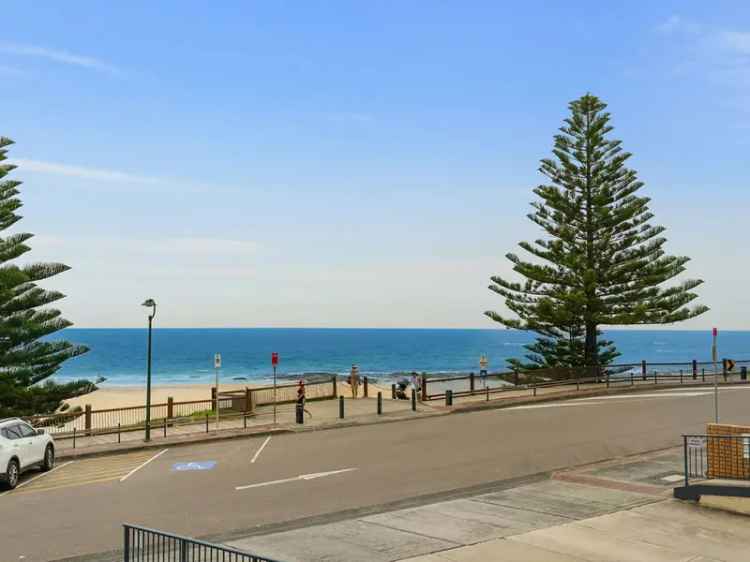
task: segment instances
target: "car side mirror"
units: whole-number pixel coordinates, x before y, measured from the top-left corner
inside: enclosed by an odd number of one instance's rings
[[[45,430],[43,429],[36,429],[36,435],[43,435],[45,434]]]

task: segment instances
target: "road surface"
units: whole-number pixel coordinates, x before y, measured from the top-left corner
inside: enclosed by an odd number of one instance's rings
[[[681,444],[681,433],[704,433],[706,422],[713,420],[713,397],[711,388],[693,388],[584,399],[326,431],[260,437],[75,461],[47,474],[27,473],[19,490],[0,495],[0,554],[3,562],[55,560],[121,548],[121,523],[128,522],[195,537],[227,534],[302,518],[366,508],[412,497],[433,494]],[[721,420],[729,423],[750,423],[750,387],[733,387],[720,390]]]

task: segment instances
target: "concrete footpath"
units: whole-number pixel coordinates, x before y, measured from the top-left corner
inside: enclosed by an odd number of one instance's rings
[[[447,501],[236,539],[227,543],[238,548],[288,562],[391,561],[427,562],[500,560],[507,561],[673,561],[747,561],[750,549],[750,518],[712,510],[671,499],[671,489],[681,477],[681,450],[674,449],[642,456],[620,459],[541,477],[537,481],[513,487],[498,486],[497,490]]]

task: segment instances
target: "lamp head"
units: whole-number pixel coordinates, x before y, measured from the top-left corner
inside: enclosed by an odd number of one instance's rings
[[[142,306],[149,307],[155,307],[156,305],[155,301],[152,299],[148,299],[142,303]]]

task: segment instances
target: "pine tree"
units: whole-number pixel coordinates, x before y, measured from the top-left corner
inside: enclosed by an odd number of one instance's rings
[[[486,315],[509,328],[533,331],[538,335],[536,341],[527,346],[526,362],[516,358],[510,362],[515,368],[606,365],[619,355],[612,342],[599,339],[601,326],[612,326],[674,323],[698,316],[709,309],[704,306],[687,306],[698,296],[691,291],[701,284],[702,280],[687,280],[680,283],[666,284],[684,272],[689,258],[670,256],[665,253],[664,227],[649,224],[653,216],[648,207],[650,199],[636,195],[643,186],[634,171],[624,166],[631,155],[621,149],[621,141],[607,138],[612,129],[605,103],[588,94],[569,104],[571,114],[554,138],[553,158],[541,160],[540,171],[551,183],[538,186],[533,192],[541,199],[532,203],[533,211],[527,217],[543,229],[547,236],[532,243],[522,242],[518,245],[536,259],[527,262],[511,253],[506,256],[526,282],[512,282],[497,276],[492,277],[490,289],[504,297],[506,306],[517,317],[509,318],[488,310]]]
[[[49,379],[59,368],[64,361],[87,351],[86,347],[60,340],[50,341],[44,338],[71,325],[69,321],[62,318],[59,310],[43,307],[64,297],[60,292],[44,290],[36,283],[70,269],[65,265],[54,263],[37,263],[20,266],[11,263],[29,251],[28,240],[34,235],[27,233],[16,233],[0,238],[0,417],[54,412],[65,399],[93,390],[94,386],[87,381],[78,381],[65,384],[57,384]],[[21,182],[5,178],[16,166],[7,163],[7,147],[13,143],[10,139],[0,137],[0,232],[4,232],[22,218],[15,212],[23,205],[18,197]]]

